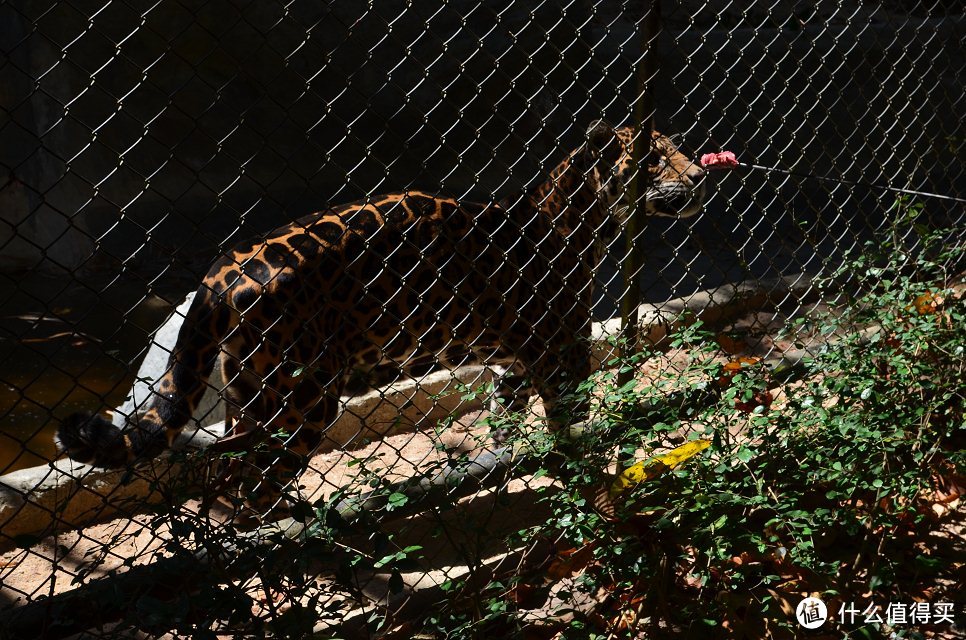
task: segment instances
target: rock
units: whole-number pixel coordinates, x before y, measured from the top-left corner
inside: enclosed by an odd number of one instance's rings
[[[184,317],[196,293],[191,292],[158,330],[152,339],[152,344],[137,373],[136,380],[124,403],[114,411],[113,424],[123,428],[130,416],[147,402],[152,392],[152,385],[162,377],[167,370],[169,354],[175,345]],[[194,415],[198,427],[204,427],[221,422],[225,419],[224,405],[218,391],[225,386],[217,365],[209,381],[209,388]]]

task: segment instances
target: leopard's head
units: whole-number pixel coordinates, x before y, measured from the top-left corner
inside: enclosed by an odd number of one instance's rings
[[[655,131],[650,136],[648,148],[642,157],[642,168],[646,168],[646,179],[640,182],[647,214],[682,218],[695,215],[702,209],[706,191],[704,170],[680,151],[671,139]],[[596,121],[587,130],[587,141],[582,150],[583,154],[584,178],[588,187],[595,192],[600,203],[620,224],[625,221],[629,206],[627,199],[627,186],[633,176],[632,155],[633,145],[646,141],[631,127],[615,128],[603,121]]]

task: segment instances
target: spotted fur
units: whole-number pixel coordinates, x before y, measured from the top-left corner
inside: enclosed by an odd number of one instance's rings
[[[631,174],[631,147],[636,132],[598,122],[588,130],[586,142],[562,161],[543,184],[493,204],[469,203],[418,191],[394,193],[328,209],[279,228],[262,240],[240,244],[213,265],[189,308],[164,376],[155,386],[156,393],[126,431],[119,430],[99,416],[75,415],[62,422],[57,441],[72,459],[113,468],[156,456],[169,446],[193,414],[220,354],[225,398],[239,422],[284,435],[282,446],[292,459],[288,475],[298,473],[339,411],[339,396],[356,394],[402,375],[417,376],[440,366],[453,367],[476,361],[502,365],[524,374],[542,401],[552,428],[587,413],[582,401],[566,405],[561,399],[592,372],[589,347],[593,274],[606,243],[617,237],[627,208],[624,191]],[[656,131],[644,157],[648,214],[686,217],[699,211],[704,196],[703,172]]]

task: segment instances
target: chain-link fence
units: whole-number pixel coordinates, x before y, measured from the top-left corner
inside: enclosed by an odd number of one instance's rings
[[[763,362],[777,371],[810,345],[780,335],[780,328],[846,302],[862,290],[863,274],[841,268],[878,246],[911,266],[922,237],[939,230],[947,247],[963,243],[963,3],[957,2],[643,2],[593,1],[300,2],[23,0],[1,4],[0,287],[3,291],[0,457],[0,579],[11,638],[191,633],[412,637],[429,626],[470,638],[470,627],[516,610],[514,634],[527,626],[525,576],[552,562],[561,533],[531,534],[559,516],[541,497],[560,488],[560,461],[546,438],[577,438],[610,411],[609,372],[620,369],[620,389],[649,384],[648,405],[713,404],[719,397],[662,393],[660,379],[690,380],[694,319],[709,333],[715,362]],[[735,151],[739,165],[728,172],[701,168],[700,152]],[[681,416],[659,450],[696,439],[698,431]],[[643,453],[619,444],[614,465]]]

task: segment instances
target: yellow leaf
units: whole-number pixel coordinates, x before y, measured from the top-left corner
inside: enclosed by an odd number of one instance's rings
[[[622,472],[611,486],[608,493],[611,498],[615,498],[626,490],[639,484],[657,477],[675,468],[683,462],[693,457],[711,445],[711,440],[698,439],[677,447],[666,454],[655,456],[643,462],[636,463]]]

